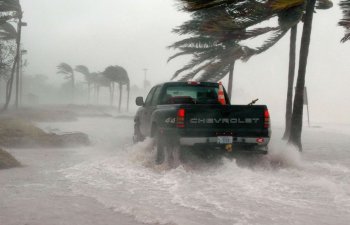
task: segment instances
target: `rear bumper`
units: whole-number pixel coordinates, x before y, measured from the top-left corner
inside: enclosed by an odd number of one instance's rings
[[[180,145],[187,146],[192,146],[200,144],[217,144],[218,142],[218,138],[216,137],[180,137],[179,140]],[[258,141],[259,138],[255,137],[234,137],[233,140],[233,145],[237,144],[238,145],[252,145],[259,146],[264,147],[262,146],[267,146],[270,140],[270,138],[269,137],[265,137],[263,138],[263,142],[261,142],[261,140]]]

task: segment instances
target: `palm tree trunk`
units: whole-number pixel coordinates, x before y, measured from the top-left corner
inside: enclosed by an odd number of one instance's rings
[[[16,53],[15,59],[13,63],[12,69],[11,72],[11,76],[9,80],[7,81],[6,88],[6,98],[5,105],[3,107],[2,111],[4,111],[8,109],[8,106],[10,102],[11,98],[13,82],[15,73],[16,66],[18,62],[18,56]]]
[[[229,74],[228,89],[228,96],[230,99],[230,100],[232,99],[233,85],[233,74],[235,63],[235,61],[233,61],[230,65]]]
[[[99,105],[99,93],[100,87],[101,86],[97,85],[97,89],[95,90],[97,90],[96,101],[97,105]]]
[[[291,124],[291,131],[288,143],[298,147],[299,151],[302,151],[302,147],[301,140],[303,112],[304,95],[305,79],[307,63],[310,43],[312,27],[312,23],[315,4],[316,0],[308,0],[306,8],[306,12],[305,16],[300,49],[300,54],[298,75],[296,87],[296,91],[294,100],[292,117]]]
[[[72,87],[71,86],[72,89],[72,100],[73,102],[71,103],[75,103],[75,78],[73,72],[72,75],[71,79],[72,85],[71,83]]]
[[[122,94],[122,85],[123,84],[119,83],[119,92],[120,90],[119,98],[119,102],[118,111],[121,112],[121,108]]]
[[[111,105],[115,104],[114,103],[115,89],[115,84],[116,83],[112,82],[112,95],[111,93],[112,99],[112,104]]]
[[[293,91],[295,72],[296,51],[296,46],[297,28],[297,24],[291,28],[290,44],[289,61],[288,82],[287,96],[286,103],[285,127],[285,131],[283,137],[284,141],[288,139],[290,134],[291,121],[292,113],[293,95]]]
[[[129,107],[130,93],[130,81],[127,85],[127,112],[129,112]]]
[[[88,81],[88,104],[90,104],[90,95],[91,89],[90,91],[91,86],[91,82]]]
[[[113,93],[114,95],[113,90],[113,82],[110,82],[109,86],[110,98],[110,106],[114,105],[113,104]]]

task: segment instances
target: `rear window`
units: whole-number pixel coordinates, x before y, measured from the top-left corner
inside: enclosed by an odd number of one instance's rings
[[[218,100],[218,87],[212,86],[198,86],[192,85],[194,86],[170,86],[165,89],[165,92],[161,100],[161,104],[220,104]]]

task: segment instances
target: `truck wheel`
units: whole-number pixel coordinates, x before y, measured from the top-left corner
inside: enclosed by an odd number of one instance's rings
[[[160,137],[160,135],[158,131],[157,130],[154,139],[154,147],[156,151],[156,159],[155,163],[158,164],[162,164],[164,161],[165,145],[164,141]]]
[[[141,134],[139,126],[136,122],[134,125],[134,129],[133,142],[135,144],[144,140],[143,136]]]
[[[175,168],[180,165],[183,159],[181,158],[183,158],[182,154],[182,150],[181,146],[177,144],[172,144],[174,145],[169,145],[167,148],[168,154],[167,154],[169,166]]]

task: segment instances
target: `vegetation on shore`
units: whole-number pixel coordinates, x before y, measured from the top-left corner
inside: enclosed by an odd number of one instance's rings
[[[80,132],[63,134],[47,133],[35,126],[31,123],[25,120],[17,118],[9,117],[2,117],[0,120],[0,146],[5,147],[23,148],[38,147],[68,147],[85,145],[89,145],[90,143],[88,136],[85,134]]]
[[[0,169],[7,169],[21,166],[20,162],[17,161],[12,155],[0,148]]]

